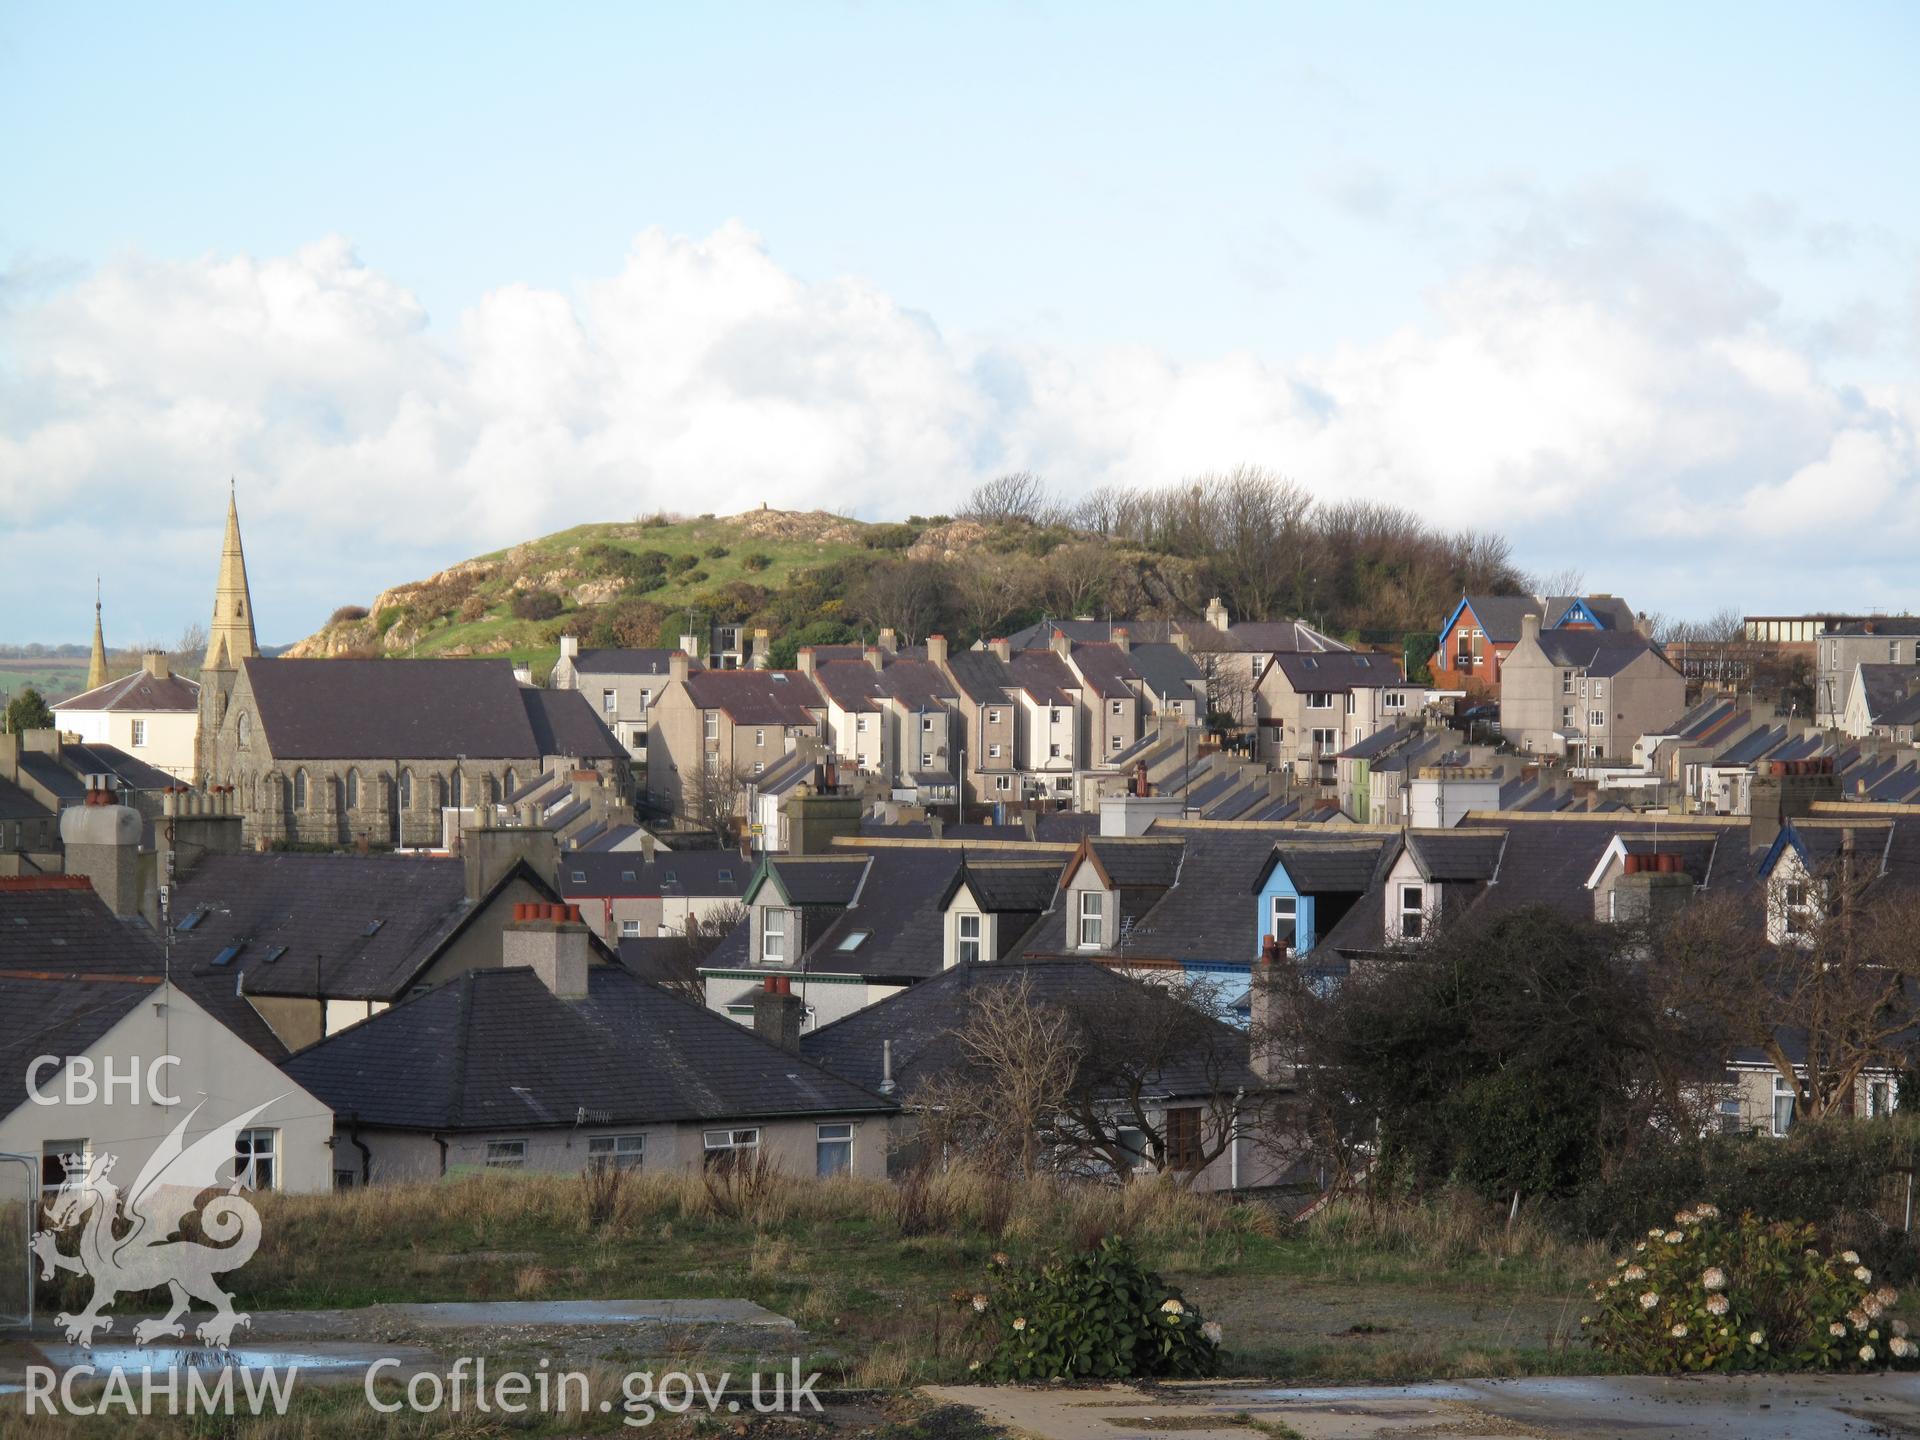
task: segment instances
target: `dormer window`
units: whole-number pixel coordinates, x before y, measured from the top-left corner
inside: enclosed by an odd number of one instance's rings
[[[1297,938],[1296,933],[1298,902],[1295,896],[1273,896],[1272,901],[1272,912],[1270,934],[1279,944],[1285,954],[1294,954],[1297,948]]]
[[[1424,888],[1416,884],[1406,884],[1399,887],[1399,917],[1401,938],[1411,940],[1421,938],[1424,932],[1425,905]]]
[[[982,916],[978,914],[962,913],[956,916],[956,961],[963,964],[977,962],[981,959],[982,945]]]
[[[762,963],[782,966],[787,963],[787,911],[769,908],[763,912],[762,927]]]
[[[1078,914],[1078,946],[1084,949],[1100,949],[1103,942],[1103,914],[1104,898],[1102,893],[1097,891],[1083,891],[1080,895]]]

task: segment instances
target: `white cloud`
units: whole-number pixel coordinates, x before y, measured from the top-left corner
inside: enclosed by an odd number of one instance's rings
[[[1242,351],[1187,365],[1140,346],[1086,353],[945,335],[929,318],[859,280],[802,281],[737,224],[698,239],[644,232],[615,272],[570,294],[505,284],[447,325],[432,324],[401,278],[372,271],[337,237],[277,258],[121,259],[50,287],[0,286],[0,502],[11,556],[44,555],[44,541],[83,513],[112,545],[174,527],[217,527],[226,476],[241,477],[250,547],[275,553],[284,594],[255,596],[281,639],[311,628],[331,604],[456,558],[579,521],[667,509],[726,512],[766,502],[882,516],[949,509],[973,482],[1002,468],[1032,467],[1069,492],[1112,481],[1150,483],[1250,460],[1287,472],[1327,498],[1362,496],[1408,504],[1445,523],[1507,529],[1528,564],[1581,563],[1590,581],[1662,608],[1866,604],[1894,591],[1920,474],[1913,389],[1858,391],[1823,378],[1819,354],[1775,322],[1779,301],[1723,231],[1628,193],[1605,191],[1531,204],[1525,219],[1430,296],[1429,313],[1384,336],[1281,362]],[[0,605],[14,613],[81,614],[45,592],[72,569],[46,556],[0,579]],[[155,587],[167,629],[198,613],[212,552]],[[74,631],[13,621],[18,636]]]

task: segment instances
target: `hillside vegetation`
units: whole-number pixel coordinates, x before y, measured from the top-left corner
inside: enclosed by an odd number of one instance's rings
[[[1257,471],[1240,471],[1158,489],[1099,492],[1069,509],[1052,503],[1031,476],[1009,476],[979,488],[959,515],[869,523],[820,511],[757,510],[730,517],[654,515],[626,523],[586,524],[456,564],[435,575],[383,591],[369,606],[349,605],[288,653],[298,656],[505,656],[549,665],[564,633],[595,646],[666,646],[712,622],[769,628],[777,664],[790,664],[797,646],[869,640],[884,626],[911,644],[936,631],[963,645],[1053,616],[1192,617],[1220,594],[1236,620],[1303,617],[1349,639],[1390,640],[1432,627],[1462,590],[1511,591],[1522,583],[1497,535],[1437,532],[1406,512],[1359,502],[1320,506],[1295,487]]]

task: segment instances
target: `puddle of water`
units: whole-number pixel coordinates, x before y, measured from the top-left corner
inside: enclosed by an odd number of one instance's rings
[[[230,1366],[241,1370],[297,1370],[306,1374],[361,1371],[381,1354],[375,1350],[346,1349],[335,1353],[259,1347],[235,1347],[226,1351],[202,1347],[115,1345],[95,1345],[91,1351],[75,1345],[52,1345],[40,1347],[49,1362],[64,1369],[88,1365],[101,1372],[116,1368],[129,1373],[194,1370],[208,1372]]]
[[[601,1324],[724,1324],[793,1328],[794,1321],[750,1302],[734,1300],[672,1300],[664,1301],[556,1301],[450,1302],[394,1305],[381,1308],[393,1316],[423,1324],[452,1327],[495,1325],[591,1326]]]
[[[1430,1383],[1409,1385],[1318,1387],[1294,1389],[1267,1389],[1239,1392],[1245,1399],[1265,1402],[1341,1404],[1396,1398],[1419,1400],[1466,1400],[1474,1398],[1474,1393],[1466,1387],[1447,1383]]]

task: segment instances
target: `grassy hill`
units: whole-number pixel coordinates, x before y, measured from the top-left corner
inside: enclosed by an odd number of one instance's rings
[[[762,510],[736,516],[581,525],[457,564],[433,576],[384,591],[368,607],[344,606],[323,629],[292,647],[290,655],[500,656],[551,664],[560,634],[616,627],[627,633],[600,637],[609,643],[654,644],[648,620],[672,627],[691,608],[717,619],[745,619],[771,595],[789,588],[799,572],[873,552],[875,535],[902,528],[873,525],[825,513]]]

